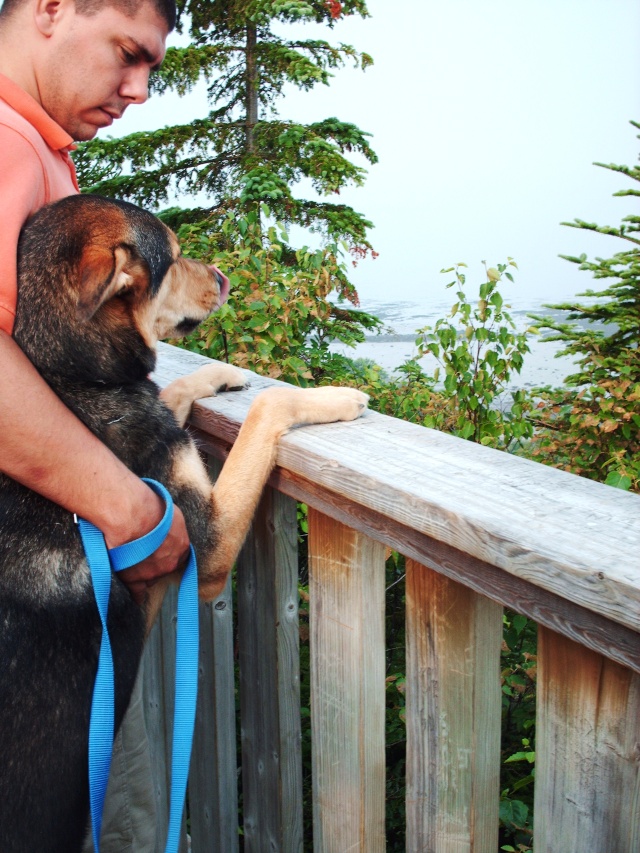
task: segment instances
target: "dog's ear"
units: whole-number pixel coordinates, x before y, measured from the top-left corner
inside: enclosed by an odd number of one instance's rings
[[[114,249],[98,245],[89,245],[84,249],[78,268],[79,289],[77,306],[79,317],[85,321],[89,320],[103,304],[113,297],[133,287],[145,273],[139,260],[132,257],[129,249],[125,246],[118,246]]]

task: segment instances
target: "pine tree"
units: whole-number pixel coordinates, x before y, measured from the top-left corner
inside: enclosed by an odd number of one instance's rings
[[[176,194],[206,193],[206,215],[220,222],[230,209],[247,213],[256,203],[265,202],[279,222],[299,224],[322,233],[331,240],[343,240],[359,252],[371,249],[366,233],[371,223],[346,205],[295,198],[292,187],[306,177],[321,196],[337,194],[346,184],[362,185],[366,172],[345,156],[355,152],[374,164],[377,159],[369,144],[368,135],[350,123],[330,117],[308,125],[278,118],[275,105],[288,82],[305,91],[330,81],[331,71],[350,60],[364,69],[373,61],[344,43],[336,47],[321,39],[287,40],[274,32],[274,25],[283,22],[306,21],[326,22],[331,27],[345,14],[368,15],[364,0],[313,0],[217,0],[183,0],[180,21],[189,26],[192,43],[186,48],[170,48],[160,71],[152,82],[152,91],[159,95],[171,89],[185,96],[203,76],[207,80],[211,112],[187,125],[168,127],[115,140],[97,140],[82,147],[75,158],[82,184],[93,192],[113,195],[158,209]],[[204,209],[172,214],[172,223],[202,220]]]
[[[327,200],[348,185],[362,185],[367,171],[349,158],[353,153],[371,164],[377,160],[364,131],[333,116],[307,125],[278,117],[276,106],[287,83],[305,91],[330,82],[332,71],[350,61],[364,70],[373,60],[346,44],[335,46],[320,39],[287,39],[278,34],[289,22],[317,22],[333,28],[344,15],[369,15],[364,0],[179,0],[180,26],[189,30],[191,42],[186,48],[170,47],[161,69],[152,81],[152,91],[159,96],[170,90],[186,96],[201,78],[206,79],[210,112],[189,124],[133,134],[120,139],[98,139],[81,146],[75,156],[80,182],[87,191],[129,200],[153,210],[178,233],[186,253],[220,265],[232,279],[233,298],[188,344],[214,357],[233,359],[237,364],[300,382],[321,378],[337,360],[329,351],[331,340],[362,341],[364,330],[377,326],[376,319],[345,304],[358,305],[357,294],[348,279],[348,260],[355,262],[373,250],[366,233],[372,224],[351,207]],[[320,235],[324,246],[316,251],[292,248],[285,229],[294,223]],[[307,178],[321,200],[296,197],[294,188]],[[190,197],[192,207],[162,206]]]
[[[545,340],[562,341],[565,346],[560,354],[575,356],[578,370],[567,378],[563,389],[542,393],[538,399],[536,453],[539,458],[582,475],[625,489],[640,490],[640,216],[632,214],[623,218],[619,226],[601,226],[578,219],[565,225],[619,238],[632,246],[606,259],[587,260],[587,256],[562,256],[607,285],[603,290],[588,290],[578,296],[588,297],[588,302],[577,301],[547,306],[567,314],[565,323],[547,317],[534,317],[540,328],[546,332]],[[598,163],[602,167],[622,174],[640,183],[640,168]],[[640,198],[640,189],[631,187],[613,194],[620,197]],[[635,128],[640,129],[640,123],[630,122]]]

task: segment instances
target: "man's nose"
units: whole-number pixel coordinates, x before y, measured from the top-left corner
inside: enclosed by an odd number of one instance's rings
[[[149,71],[145,68],[131,69],[122,82],[118,92],[119,96],[129,104],[143,104],[148,98],[148,89]]]

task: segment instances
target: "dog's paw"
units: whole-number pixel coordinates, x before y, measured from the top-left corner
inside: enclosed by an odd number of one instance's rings
[[[345,421],[355,420],[363,414],[367,407],[369,398],[367,394],[352,388],[346,388],[332,387],[326,389],[331,395],[331,401],[335,406],[336,420]]]
[[[203,366],[190,375],[199,391],[199,397],[214,396],[223,391],[241,390],[247,386],[247,378],[245,372],[238,368],[227,364],[218,363]]]
[[[366,409],[369,397],[364,393],[352,388],[328,386],[318,388],[308,389],[301,389],[298,396],[291,398],[296,403],[297,415],[297,422],[302,424],[325,423],[354,420],[363,414]]]

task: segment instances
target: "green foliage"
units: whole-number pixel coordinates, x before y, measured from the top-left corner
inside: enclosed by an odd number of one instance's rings
[[[330,82],[333,70],[350,61],[364,70],[373,60],[344,44],[334,46],[323,40],[287,40],[273,26],[294,21],[323,22],[332,27],[346,14],[368,15],[363,1],[231,0],[215,3],[189,0],[179,3],[181,26],[190,28],[191,44],[170,50],[151,86],[158,95],[170,90],[186,95],[200,79],[207,83],[210,113],[188,124],[133,134],[123,139],[98,139],[81,145],[74,156],[81,185],[89,191],[123,198],[158,209],[176,197],[196,196],[201,207],[167,207],[157,215],[177,232],[185,254],[218,265],[231,279],[231,296],[227,304],[182,345],[207,355],[301,385],[337,374],[345,359],[331,354],[330,342],[354,343],[381,324],[372,316],[357,310],[358,296],[348,280],[346,261],[351,253],[357,261],[372,250],[366,233],[371,223],[349,206],[320,198],[310,200],[294,196],[294,186],[307,179],[320,196],[335,196],[348,184],[362,185],[367,171],[349,158],[354,154],[366,162],[377,162],[367,134],[351,123],[332,117],[305,124],[276,117],[276,102],[288,82],[304,90]],[[294,223],[321,236],[321,249],[292,248],[285,228]]]
[[[335,375],[337,369],[333,363],[341,360],[330,352],[331,341],[352,344],[362,340],[365,328],[375,330],[380,324],[377,318],[356,309],[357,295],[347,279],[346,268],[334,244],[314,251],[304,248],[294,251],[289,248],[286,233],[280,224],[264,228],[262,222],[270,218],[269,210],[262,206],[261,213],[251,212],[244,216],[227,215],[217,240],[211,241],[199,224],[181,224],[177,230],[184,252],[224,268],[231,282],[230,300],[182,343],[191,350],[253,370],[264,375],[302,385]],[[211,244],[230,247],[211,252]]]
[[[507,390],[512,376],[521,370],[525,354],[529,351],[526,331],[517,331],[499,287],[503,279],[513,283],[513,276],[507,268],[516,266],[510,258],[508,263],[485,269],[486,279],[479,287],[477,299],[471,300],[466,291],[466,276],[461,270],[463,263],[443,272],[455,272],[455,279],[446,286],[456,288],[456,300],[448,317],[438,320],[434,326],[418,330],[416,358],[405,362],[391,378],[376,364],[345,365],[338,378],[343,382],[354,384],[371,395],[371,406],[383,413],[444,431],[488,446],[513,451],[532,438],[532,425],[528,417],[525,396],[521,390]],[[427,373],[418,360],[429,353],[440,363],[431,374]]]
[[[532,836],[532,819],[535,752],[535,693],[537,662],[537,630],[535,624],[522,615],[506,611],[503,617],[504,625],[501,661],[502,717],[502,758],[500,816],[500,839],[519,845],[515,848],[507,844],[500,850],[529,850]]]
[[[386,561],[386,607],[385,630],[387,639],[386,660],[386,713],[385,722],[386,744],[386,801],[387,851],[404,851],[406,835],[406,813],[405,809],[406,781],[405,651],[405,557],[391,550]]]
[[[572,355],[577,361],[576,372],[568,376],[562,389],[539,389],[537,396],[535,414],[536,433],[532,450],[534,458],[583,476],[623,489],[640,491],[640,238],[640,216],[631,215],[623,218],[619,227],[602,226],[578,220],[566,225],[611,236],[631,244],[631,248],[618,252],[608,259],[564,256],[569,261],[607,283],[603,290],[588,290],[580,295],[589,301],[546,306],[566,313],[567,321],[559,322],[549,317],[533,317],[545,334],[544,340],[563,341],[562,354]],[[596,164],[640,182],[640,167]],[[621,197],[639,197],[640,189],[630,188],[614,194]]]
[[[488,268],[485,264],[486,281],[480,284],[477,301],[472,302],[465,291],[466,275],[461,269],[467,265],[461,264],[442,272],[454,273],[455,277],[446,287],[456,287],[456,299],[449,316],[438,320],[433,328],[428,326],[420,330],[417,344],[420,356],[429,353],[435,357],[443,371],[444,395],[449,404],[447,414],[424,419],[425,425],[437,428],[448,427],[447,431],[482,444],[507,449],[531,435],[530,425],[522,416],[521,392],[513,392],[510,407],[503,411],[499,405],[513,373],[519,373],[522,368],[524,356],[529,350],[526,333],[517,331],[498,286],[503,276],[513,283],[513,277],[508,268],[517,266],[510,258],[507,263]],[[433,379],[439,379],[441,369],[437,369]]]
[[[172,90],[185,97],[201,79],[206,81],[210,113],[187,124],[132,134],[122,139],[98,139],[81,145],[74,156],[81,185],[90,191],[129,200],[158,209],[180,194],[206,196],[206,206],[183,213],[183,219],[200,224],[213,238],[230,212],[243,216],[268,202],[275,218],[288,225],[293,222],[318,233],[329,242],[345,241],[349,249],[362,254],[372,250],[366,234],[372,223],[349,207],[325,199],[312,201],[295,197],[293,187],[306,178],[321,196],[335,196],[347,185],[362,185],[367,171],[349,158],[354,154],[370,164],[377,161],[367,134],[352,124],[333,117],[306,124],[278,118],[275,106],[287,83],[308,91],[318,84],[329,85],[334,70],[349,62],[365,70],[373,61],[347,44],[334,45],[320,39],[287,39],[279,34],[283,23],[298,21],[323,22],[332,27],[342,17],[353,14],[368,16],[366,4],[360,0],[302,2],[298,0],[229,0],[213,3],[202,0],[180,2],[181,26],[190,30],[191,42],[187,47],[171,47],[150,86],[157,95]]]

